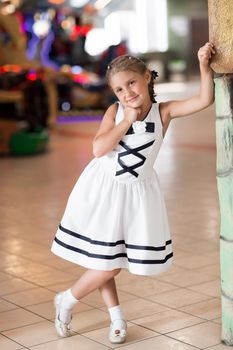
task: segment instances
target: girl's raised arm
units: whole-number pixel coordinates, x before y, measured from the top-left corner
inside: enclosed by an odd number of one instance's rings
[[[211,105],[214,101],[214,92],[213,73],[210,67],[209,62],[211,57],[215,52],[214,45],[210,43],[206,43],[204,46],[199,49],[198,54],[199,64],[200,66],[201,82],[199,94],[190,98],[184,100],[176,101],[171,101],[165,102],[160,104],[160,110],[161,114],[166,121],[171,119],[188,115],[199,111]]]

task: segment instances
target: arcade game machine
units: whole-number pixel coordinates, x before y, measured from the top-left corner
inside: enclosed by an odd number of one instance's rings
[[[61,123],[66,123],[100,119],[106,104],[103,98],[103,93],[106,89],[106,83],[95,71],[94,64],[85,50],[85,46],[86,36],[92,28],[92,18],[95,12],[93,6],[87,5],[78,10],[63,6],[54,8],[38,9],[33,16],[30,13],[24,17],[24,27],[28,36],[27,57],[34,61],[38,60],[47,69],[47,73],[55,83],[56,87],[57,111],[57,115],[50,113],[49,124],[54,126]]]
[[[49,111],[48,102],[46,99],[45,86],[41,77],[35,81],[33,74],[32,76],[33,63],[29,62],[26,57],[26,38],[21,28],[20,17],[16,10],[17,5],[19,5],[19,1],[1,1],[0,6],[0,154],[14,154],[22,155],[38,153],[45,150],[48,143],[47,120]]]
[[[50,57],[53,57],[54,61],[60,64],[59,70],[60,74],[57,79],[58,97],[58,112],[57,123],[64,123],[84,121],[92,121],[102,119],[103,111],[107,107],[107,102],[104,98],[106,95],[106,85],[105,80],[100,76],[93,60],[86,52],[85,47],[86,37],[93,28],[93,18],[95,15],[95,10],[92,5],[85,5],[81,11],[77,11],[62,9],[58,12],[57,20],[56,22],[57,26],[54,30],[56,34],[51,49]],[[66,38],[66,43],[70,43],[64,49],[64,40],[63,43],[63,50],[61,50],[61,37]],[[57,46],[60,46],[60,50],[55,53]],[[59,31],[63,34],[57,35]],[[69,53],[65,55],[65,51]]]
[[[108,104],[105,81],[95,68],[90,56],[86,53],[84,47],[87,34],[92,28],[92,19],[94,15],[93,6],[86,5],[79,11],[62,6],[51,7],[51,0],[43,3],[45,7],[37,8],[32,8],[28,11],[17,11],[17,6],[20,6],[20,0],[2,1],[0,3],[0,154],[32,154],[45,151],[48,145],[49,135],[48,130],[60,123],[100,120],[104,110]],[[27,1],[29,5],[36,2]]]

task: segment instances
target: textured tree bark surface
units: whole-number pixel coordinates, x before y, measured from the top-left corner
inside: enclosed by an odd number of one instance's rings
[[[209,22],[209,40],[214,43],[216,49],[216,53],[213,58],[211,62],[211,68],[217,73],[233,73],[233,0],[208,0]]]
[[[217,181],[221,216],[220,235],[220,250],[221,284],[222,319],[222,329],[221,340],[227,345],[233,345],[233,74],[226,74],[215,79],[216,122],[216,134],[217,156]]]

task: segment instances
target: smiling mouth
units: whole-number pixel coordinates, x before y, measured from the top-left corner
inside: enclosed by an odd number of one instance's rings
[[[128,103],[132,102],[138,98],[138,96],[136,96],[127,101],[127,103]]]

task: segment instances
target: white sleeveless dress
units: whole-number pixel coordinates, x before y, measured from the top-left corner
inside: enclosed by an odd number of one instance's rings
[[[118,268],[126,268],[132,273],[142,275],[155,275],[167,270],[171,266],[173,257],[172,244],[164,199],[160,186],[159,180],[153,167],[163,140],[162,124],[158,104],[153,104],[144,121],[135,121],[114,150],[101,157],[92,159],[81,174],[71,193],[62,219],[51,248],[53,253],[65,259],[87,268],[99,270],[112,270]],[[119,103],[115,123],[118,124],[123,118],[123,107]]]

